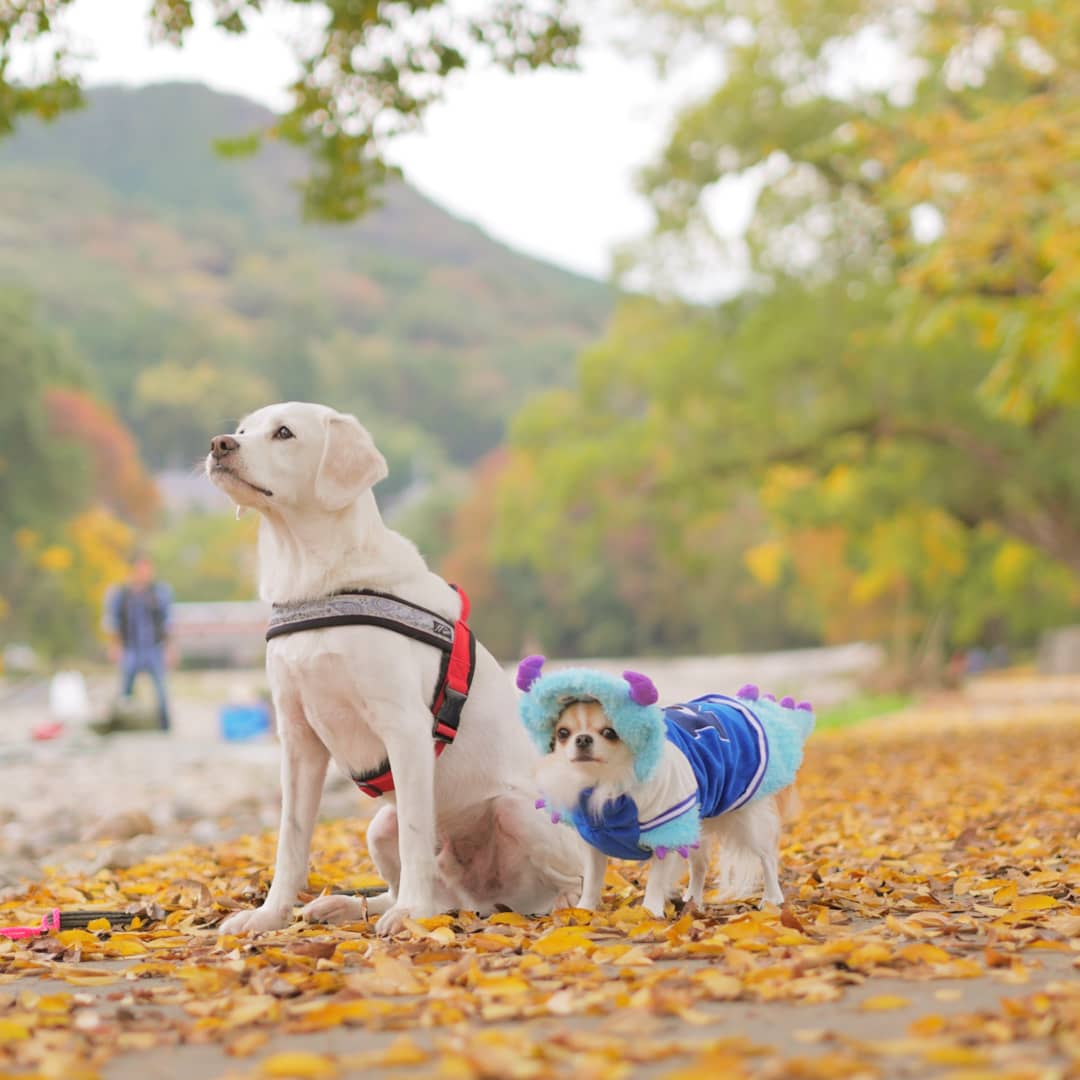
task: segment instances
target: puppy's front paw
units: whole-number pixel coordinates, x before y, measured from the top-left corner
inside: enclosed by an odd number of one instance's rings
[[[362,921],[368,914],[367,906],[362,898],[351,896],[331,894],[319,897],[306,905],[302,910],[301,915],[309,923],[339,924]]]
[[[265,905],[259,908],[234,913],[221,923],[218,929],[220,934],[238,935],[262,933],[282,929],[291,923],[291,909],[286,910]]]
[[[409,905],[402,902],[398,902],[391,905],[376,922],[376,933],[381,936],[391,936],[403,929],[406,920],[432,917],[435,913],[434,907],[429,905]]]

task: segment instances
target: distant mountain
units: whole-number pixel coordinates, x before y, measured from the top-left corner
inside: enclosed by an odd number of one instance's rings
[[[528,392],[570,379],[575,353],[600,334],[615,296],[607,286],[513,252],[400,183],[388,188],[382,208],[353,226],[301,224],[295,182],[308,164],[294,149],[273,143],[253,158],[223,159],[212,150],[215,139],[254,131],[273,121],[270,112],[247,100],[191,84],[164,84],[140,89],[104,88],[90,92],[88,107],[48,125],[26,124],[0,144],[0,289],[25,288],[51,324],[68,334],[97,384],[139,434],[146,456],[155,466],[188,462],[199,456],[208,438],[248,409],[275,397],[317,399],[355,411],[372,426],[399,466],[399,484],[410,481],[406,461],[425,471],[445,460],[466,465],[501,441],[506,421]]]

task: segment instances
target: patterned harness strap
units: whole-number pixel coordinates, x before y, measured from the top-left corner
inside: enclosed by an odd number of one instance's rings
[[[438,756],[455,740],[475,670],[475,638],[467,623],[470,607],[467,595],[458,586],[452,586],[461,596],[461,612],[457,622],[452,622],[427,609],[389,594],[369,590],[347,591],[316,600],[289,605],[274,605],[266,636],[267,642],[278,636],[314,629],[350,625],[372,625],[387,629],[438,648],[444,654],[432,704],[434,752]],[[352,777],[361,791],[373,798],[395,790],[389,760],[372,770]]]

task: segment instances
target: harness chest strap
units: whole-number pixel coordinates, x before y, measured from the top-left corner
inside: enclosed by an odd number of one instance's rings
[[[268,641],[278,636],[313,629],[345,625],[372,625],[387,629],[438,648],[444,654],[432,701],[434,753],[439,756],[456,737],[475,670],[475,638],[467,623],[470,607],[467,595],[457,586],[452,586],[461,596],[461,610],[457,621],[452,623],[438,614],[394,596],[372,590],[339,593],[327,598],[295,605],[275,605],[266,637]],[[352,777],[359,789],[370,797],[378,797],[395,789],[388,759],[374,770]]]

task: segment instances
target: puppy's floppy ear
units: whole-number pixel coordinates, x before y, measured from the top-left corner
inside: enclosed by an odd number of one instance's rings
[[[324,446],[315,481],[315,497],[324,509],[334,511],[342,509],[389,474],[386,461],[375,445],[369,433],[354,416],[334,413],[328,417],[325,425]]]

